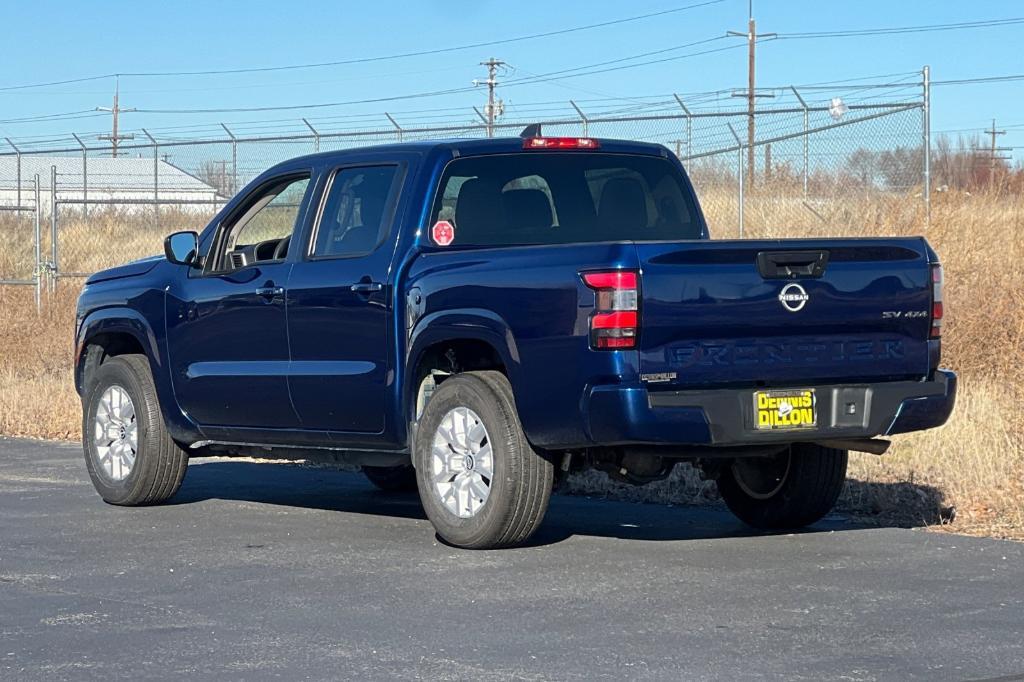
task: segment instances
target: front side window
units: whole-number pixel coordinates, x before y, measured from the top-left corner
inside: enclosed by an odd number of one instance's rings
[[[393,165],[343,168],[337,171],[331,181],[320,213],[311,254],[315,257],[339,257],[366,254],[374,250],[387,231],[390,220],[389,206],[391,202],[398,167]]]
[[[678,168],[665,159],[653,156],[581,152],[537,152],[458,158],[447,166],[434,210],[434,220],[449,220],[455,227],[455,244],[488,245],[560,244],[611,241],[646,241],[699,239],[701,232],[698,215]]]
[[[219,271],[234,270],[254,263],[281,260],[286,257],[310,178],[306,175],[284,179],[260,190],[238,217],[224,227],[221,256],[214,265],[214,269]]]

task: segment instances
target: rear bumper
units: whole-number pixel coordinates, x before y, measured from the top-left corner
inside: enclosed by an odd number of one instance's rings
[[[818,411],[817,427],[786,431],[759,431],[754,428],[753,389],[649,392],[644,386],[595,386],[589,391],[585,403],[588,437],[594,445],[658,444],[738,446],[768,443],[812,441],[881,436],[933,428],[946,423],[955,403],[957,376],[952,371],[938,370],[930,380],[861,384],[815,385]]]

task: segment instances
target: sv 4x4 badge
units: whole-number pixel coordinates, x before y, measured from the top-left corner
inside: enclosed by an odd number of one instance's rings
[[[920,319],[927,318],[930,313],[926,310],[909,310],[905,311],[882,311],[882,319],[898,319],[902,318],[907,319]]]

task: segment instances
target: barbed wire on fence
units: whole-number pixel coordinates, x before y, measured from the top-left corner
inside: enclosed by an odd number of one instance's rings
[[[683,161],[698,192],[704,212],[715,236],[736,237],[746,231],[785,237],[785,230],[844,231],[855,212],[842,210],[856,200],[895,201],[908,205],[919,205],[925,168],[927,105],[922,99],[809,104],[798,96],[755,111],[754,163],[747,168],[746,140],[735,137],[732,129],[745,129],[749,111],[735,107],[720,107],[713,111],[695,111],[679,100],[658,103],[631,115],[584,112],[540,120],[544,134],[629,139],[663,144]],[[0,206],[31,206],[45,225],[38,250],[32,243],[30,230],[0,211],[0,236],[28,244],[0,258],[0,281],[40,271],[33,252],[51,253],[53,277],[77,276],[160,251],[164,234],[172,229],[202,228],[225,202],[257,175],[280,161],[310,153],[417,140],[486,137],[488,127],[481,122],[451,125],[390,123],[373,128],[320,132],[314,127],[285,135],[246,135],[225,128],[225,135],[203,139],[164,139],[147,134],[148,140],[121,144],[116,159],[109,148],[85,144],[0,152]],[[537,120],[525,119],[496,122],[494,135],[513,136]],[[40,204],[31,204],[29,186],[37,174],[40,178]]]

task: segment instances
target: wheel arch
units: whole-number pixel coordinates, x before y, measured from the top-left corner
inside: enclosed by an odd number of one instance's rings
[[[410,336],[405,371],[406,379],[402,397],[402,413],[409,421],[413,421],[418,389],[425,371],[433,369],[452,372],[491,369],[503,372],[515,390],[520,372],[520,358],[514,337],[508,324],[499,316],[491,311],[479,309],[462,309],[427,315],[419,321]],[[449,350],[454,358],[456,366],[450,367]]]
[[[74,378],[76,390],[84,400],[89,390],[88,376],[108,358],[128,353],[144,355],[149,365],[165,425],[175,440],[186,443],[201,439],[199,428],[178,409],[162,349],[162,329],[154,329],[144,315],[138,311],[124,307],[110,307],[91,312],[81,320],[76,335],[74,365]]]
[[[158,369],[162,367],[156,337],[150,325],[139,312],[125,308],[106,308],[89,314],[80,324],[76,339],[75,370],[75,385],[79,395],[84,395],[88,388],[86,384],[88,374],[100,365],[107,358],[128,353],[145,354],[155,379],[159,376]]]

